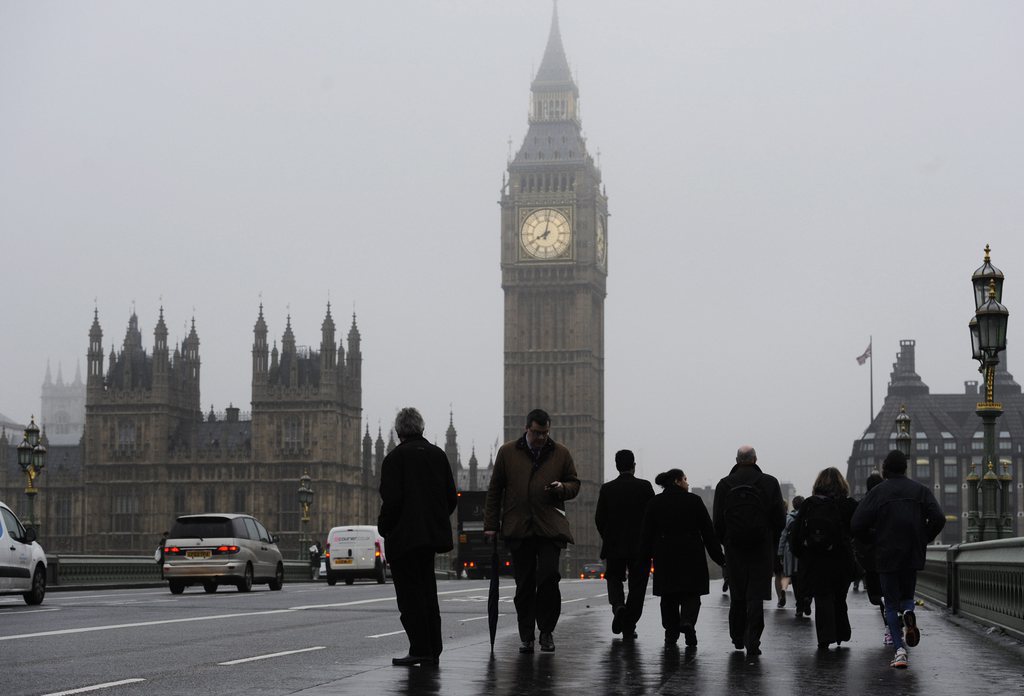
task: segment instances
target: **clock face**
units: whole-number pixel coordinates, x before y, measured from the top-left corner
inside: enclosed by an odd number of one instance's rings
[[[539,259],[553,259],[564,255],[569,248],[571,241],[571,228],[568,218],[562,213],[554,209],[546,208],[533,211],[524,221],[521,230],[521,243],[524,250],[533,257]]]
[[[599,216],[597,219],[596,230],[596,261],[599,266],[604,267],[606,263],[606,242],[605,223],[604,218]]]

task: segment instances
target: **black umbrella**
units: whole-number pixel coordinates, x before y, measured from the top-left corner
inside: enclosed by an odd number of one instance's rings
[[[491,559],[491,573],[487,607],[489,632],[490,632],[490,639],[491,653],[493,656],[494,645],[499,613],[498,609],[499,595],[499,559],[497,533],[493,537],[493,547]]]

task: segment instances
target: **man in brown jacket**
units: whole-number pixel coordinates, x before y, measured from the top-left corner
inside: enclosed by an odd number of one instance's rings
[[[534,652],[534,625],[538,628],[541,651],[554,652],[553,632],[560,613],[561,598],[558,584],[560,579],[558,567],[560,550],[574,542],[564,510],[564,501],[578,496],[580,484],[572,457],[568,449],[550,438],[550,417],[544,410],[536,409],[528,413],[525,434],[517,440],[504,444],[497,453],[485,504],[485,534],[490,537],[498,533],[500,512],[500,530],[512,553],[514,577],[516,582],[515,604],[521,641],[520,653]]]

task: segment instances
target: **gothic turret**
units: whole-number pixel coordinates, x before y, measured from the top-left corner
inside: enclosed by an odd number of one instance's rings
[[[321,372],[325,373],[336,368],[335,325],[331,313],[330,303],[328,301],[326,315],[321,326],[322,338],[320,350]]]
[[[362,361],[361,350],[361,337],[357,326],[355,313],[353,312],[351,325],[348,335],[348,349],[346,367],[346,387],[355,403],[361,403],[361,365]]]
[[[458,481],[458,476],[461,465],[459,458],[457,442],[457,434],[453,422],[453,412],[450,410],[450,421],[446,433],[446,437],[444,451],[449,463],[453,476],[454,480]]]
[[[252,379],[254,388],[259,384],[263,384],[267,382],[269,367],[269,355],[267,339],[268,331],[263,312],[262,301],[259,306],[258,317],[254,327],[254,341],[252,351]]]

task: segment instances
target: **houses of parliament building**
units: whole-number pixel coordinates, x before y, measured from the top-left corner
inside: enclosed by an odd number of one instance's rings
[[[231,405],[221,414],[202,412],[200,402],[201,359],[195,322],[182,344],[170,346],[162,309],[153,332],[152,350],[146,350],[136,314],[131,314],[120,351],[103,352],[103,332],[96,312],[89,333],[85,387],[85,419],[80,441],[71,443],[47,436],[49,452],[36,515],[42,526],[42,537],[49,552],[123,554],[149,553],[177,515],[215,511],[249,511],[282,536],[284,547],[298,550],[300,514],[297,492],[300,476],[309,474],[316,496],[308,529],[314,533],[337,524],[373,522],[378,506],[376,473],[386,448],[379,433],[375,447],[368,430],[362,431],[362,388],[360,335],[354,315],[345,346],[338,340],[329,304],[322,325],[319,351],[298,346],[288,318],[279,348],[268,343],[268,328],[261,306],[253,330],[251,415]],[[15,459],[18,432],[0,434],[0,491],[9,502],[22,499],[24,480]],[[49,379],[43,389],[45,410]]]

